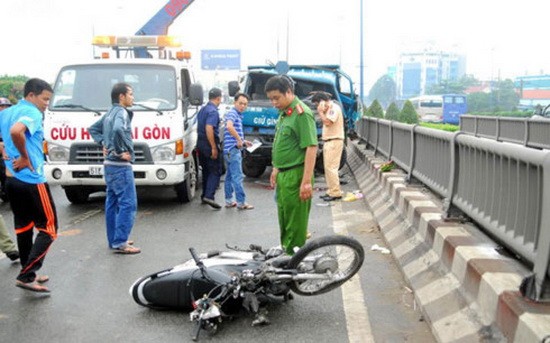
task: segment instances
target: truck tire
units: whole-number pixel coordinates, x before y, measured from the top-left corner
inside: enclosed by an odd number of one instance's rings
[[[83,204],[87,202],[90,194],[85,188],[77,186],[66,186],[68,187],[64,187],[65,194],[68,200],[73,204]]]
[[[186,178],[183,182],[176,185],[175,188],[177,201],[181,203],[187,203],[191,201],[195,197],[197,186],[197,171],[196,167],[195,158],[190,158],[189,162],[188,174],[187,172]]]
[[[322,150],[321,152],[317,157],[315,168],[316,171],[321,174],[324,174],[324,166]],[[340,161],[339,170],[341,170],[345,165],[347,161],[347,155],[346,146],[344,145]]]
[[[266,165],[257,164],[253,164],[249,162],[246,161],[246,159],[243,159],[242,166],[244,175],[245,175],[252,178],[257,178],[261,176],[265,171],[267,167]]]

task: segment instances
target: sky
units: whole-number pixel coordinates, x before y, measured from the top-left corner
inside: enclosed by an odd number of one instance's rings
[[[523,75],[550,74],[550,45],[543,38],[548,29],[544,14],[550,10],[550,0],[460,0],[363,0],[363,25],[364,41],[363,69],[365,94],[377,79],[386,73],[388,67],[396,63],[400,51],[412,45],[422,47],[425,42],[433,42],[443,48],[452,48],[467,57],[467,73],[479,79],[512,78]],[[184,49],[192,52],[197,77],[209,83],[218,78],[232,78],[235,72],[205,72],[200,70],[200,51],[204,49],[239,49],[241,53],[241,68],[254,64],[287,60],[292,64],[341,64],[344,70],[359,84],[360,66],[360,0],[196,0],[193,4],[179,16],[169,30],[169,34],[181,37]],[[0,48],[0,75],[23,75],[42,78],[53,83],[57,70],[65,64],[88,59],[94,55],[91,43],[93,35],[132,35],[152,17],[168,0],[2,0],[0,30],[2,37]]]

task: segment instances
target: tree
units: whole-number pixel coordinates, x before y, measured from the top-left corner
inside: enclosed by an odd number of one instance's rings
[[[29,79],[27,76],[20,75],[16,76],[11,76],[5,75],[0,77],[0,97],[5,97],[9,99],[12,103],[16,103],[19,98],[20,100],[23,96],[24,86],[25,82]]]
[[[392,102],[388,107],[386,110],[385,117],[387,120],[391,120],[398,121],[399,119],[400,111],[395,102]]]
[[[443,80],[438,84],[432,85],[426,90],[426,94],[434,95],[443,94],[462,94],[469,87],[481,84],[476,78],[471,75],[464,75],[458,80]]]
[[[508,79],[507,80],[494,82],[491,87],[493,90],[489,93],[481,93],[481,92],[469,94],[467,97],[468,110],[470,113],[483,112],[497,112],[501,110],[506,111],[511,111],[515,109],[519,103],[519,97],[515,90],[514,84],[512,80]]]
[[[415,124],[418,123],[418,115],[412,103],[408,100],[404,102],[404,104],[403,108],[400,113],[399,117],[399,121],[405,123],[411,124]]]
[[[384,117],[384,113],[383,109],[380,104],[377,100],[374,100],[371,105],[367,108],[366,112],[366,116],[371,117],[379,118],[383,118]]]
[[[395,82],[389,75],[384,75],[378,79],[371,89],[369,93],[368,98],[373,101],[376,100],[385,108],[392,102],[396,100],[397,92],[397,87]]]

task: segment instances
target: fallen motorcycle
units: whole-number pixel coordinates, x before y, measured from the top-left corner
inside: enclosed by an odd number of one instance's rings
[[[262,305],[274,299],[290,300],[293,296],[291,292],[306,296],[322,294],[337,288],[358,272],[364,260],[364,249],[358,241],[348,236],[333,235],[310,240],[292,256],[284,254],[281,248],[272,248],[265,251],[260,246],[252,245],[245,250],[227,246],[229,251],[220,252],[216,251],[199,256],[193,248],[189,249],[192,257],[189,261],[171,268],[138,279],[130,288],[130,294],[138,304],[154,309],[173,309],[190,311],[190,320],[195,323],[192,335],[194,341],[198,339],[201,329],[213,335],[225,317],[233,316],[243,308],[254,315],[252,326],[270,323],[261,309]]]

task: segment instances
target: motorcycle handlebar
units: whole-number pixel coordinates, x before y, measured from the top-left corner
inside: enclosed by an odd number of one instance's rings
[[[198,256],[195,249],[193,248],[189,248],[189,250],[193,259],[198,267],[202,270],[203,270],[204,265],[203,263]]]

